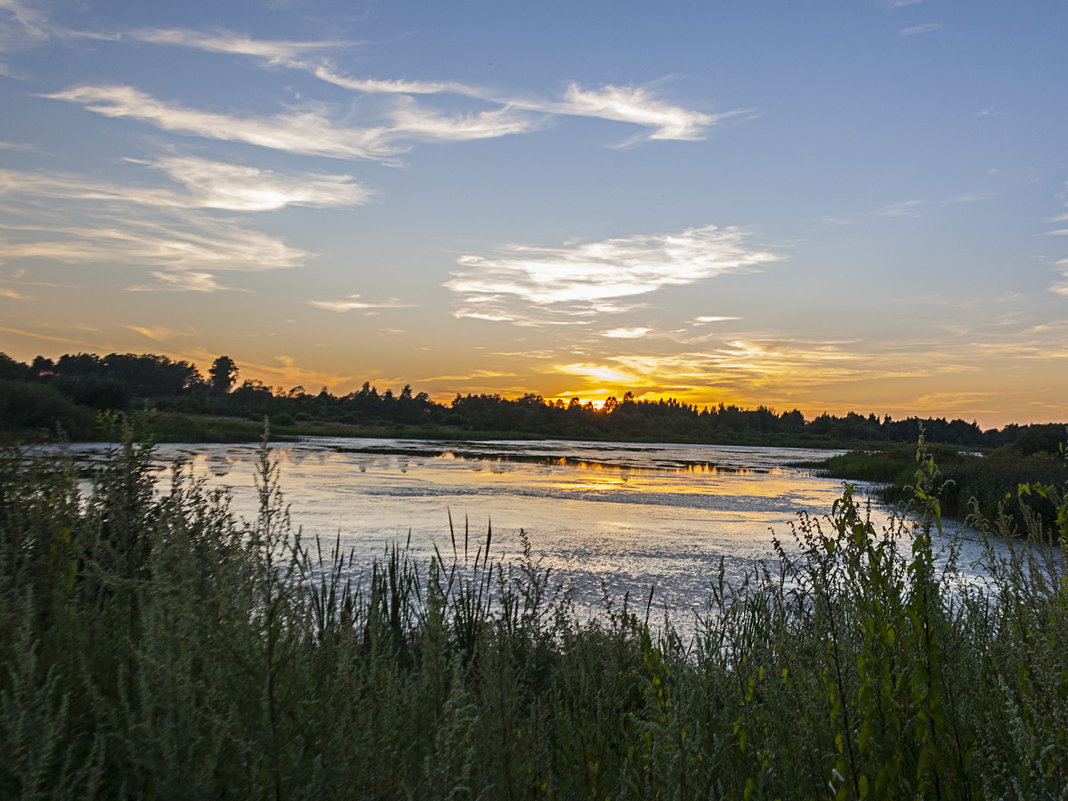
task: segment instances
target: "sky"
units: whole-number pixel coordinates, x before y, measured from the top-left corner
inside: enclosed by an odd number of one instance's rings
[[[1063,1],[875,0],[828,2],[409,2],[301,0],[148,3],[131,0],[0,0],[0,351],[20,360],[78,352],[158,353],[207,367],[221,353],[233,358],[245,378],[277,387],[346,393],[369,381],[383,391],[409,385],[443,402],[468,391],[601,401],[610,394],[790,411],[960,417],[987,427],[1068,419],[1068,7]]]

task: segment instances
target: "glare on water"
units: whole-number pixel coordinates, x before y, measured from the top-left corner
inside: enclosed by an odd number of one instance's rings
[[[572,582],[579,605],[596,606],[604,585],[611,597],[645,598],[654,586],[656,607],[680,611],[703,608],[722,560],[728,580],[738,581],[759,560],[774,560],[772,536],[790,541],[790,527],[802,510],[816,516],[827,514],[844,489],[841,481],[820,477],[795,464],[824,458],[831,452],[805,449],[552,441],[526,442],[436,442],[408,440],[305,438],[297,442],[272,444],[272,457],[279,465],[280,483],[293,520],[307,538],[340,539],[344,549],[353,551],[358,563],[368,564],[394,544],[408,545],[416,561],[427,562],[437,547],[451,554],[450,518],[462,548],[466,529],[471,557],[492,528],[491,558],[509,563],[519,557],[521,528],[528,536],[534,552],[559,580]],[[161,471],[181,457],[192,474],[231,491],[235,513],[249,519],[256,515],[256,445],[179,444],[158,446],[154,458]],[[978,544],[966,542],[960,561],[965,565],[979,556]],[[83,445],[75,448],[90,460],[107,446]],[[889,513],[875,504],[872,515],[879,526]]]

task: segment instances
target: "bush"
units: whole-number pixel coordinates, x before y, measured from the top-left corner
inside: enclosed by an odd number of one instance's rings
[[[40,439],[42,434],[54,436],[58,426],[74,438],[89,437],[94,430],[94,415],[92,411],[78,406],[67,397],[50,386],[16,380],[0,380],[0,432],[9,432],[12,436]]]

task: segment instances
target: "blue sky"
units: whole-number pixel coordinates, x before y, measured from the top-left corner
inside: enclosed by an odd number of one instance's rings
[[[348,391],[368,379],[383,389],[409,383],[441,400],[468,391],[602,400],[612,394],[821,411],[961,417],[986,425],[1068,419],[1068,103],[1068,7],[1062,2],[598,3],[0,2],[0,350],[21,359],[72,352],[156,352],[207,364],[224,352],[250,377],[275,386]]]

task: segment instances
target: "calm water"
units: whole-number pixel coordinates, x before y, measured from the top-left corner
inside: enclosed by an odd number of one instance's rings
[[[294,524],[301,527],[306,538],[318,536],[331,541],[337,536],[365,565],[394,544],[408,542],[418,561],[426,562],[436,544],[444,554],[450,553],[450,514],[462,552],[464,526],[469,527],[471,557],[492,525],[492,555],[507,562],[518,554],[520,528],[528,535],[534,551],[558,578],[571,580],[581,607],[596,607],[602,581],[613,597],[645,598],[655,585],[656,606],[679,612],[703,607],[722,558],[728,578],[739,579],[756,560],[773,559],[772,532],[787,541],[800,510],[825,515],[842,492],[842,481],[817,477],[793,464],[830,455],[828,451],[776,448],[526,441],[465,443],[406,440],[306,438],[298,442],[271,445]],[[155,458],[161,473],[180,457],[194,474],[232,491],[234,512],[249,519],[256,514],[254,477],[257,448],[253,445],[159,445]],[[74,448],[89,461],[103,452],[107,445],[79,445]],[[978,556],[978,546],[967,542],[962,561],[967,563]],[[887,513],[876,506],[872,515],[882,521]]]

